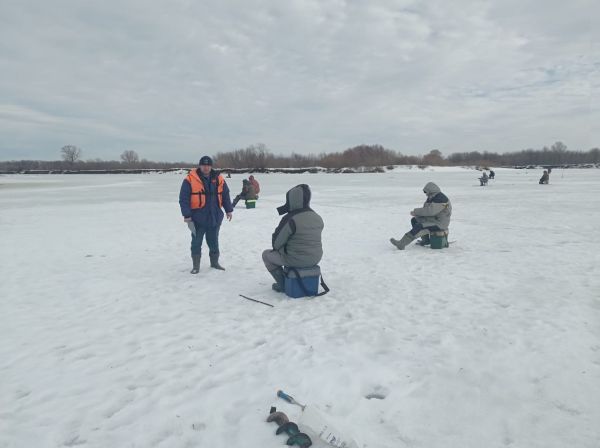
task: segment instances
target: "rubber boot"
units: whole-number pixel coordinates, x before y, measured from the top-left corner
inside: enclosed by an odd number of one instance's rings
[[[427,235],[423,235],[420,240],[417,244],[424,246],[430,245],[430,238],[429,234],[425,234]]]
[[[408,232],[399,241],[393,238],[390,239],[390,242],[400,250],[404,250],[406,246],[410,244],[411,242],[415,240],[415,236]]]
[[[285,276],[284,273],[283,268],[280,267],[272,271],[269,271],[271,275],[272,275],[276,282],[272,284],[272,289],[277,292],[284,292],[285,288],[284,284],[285,280]]]
[[[210,262],[211,268],[213,268],[219,270],[225,270],[225,268],[220,265],[219,262],[219,257],[220,253],[218,252],[209,252]]]
[[[195,274],[199,273],[201,255],[192,255],[193,267],[193,268],[190,272],[191,274]]]

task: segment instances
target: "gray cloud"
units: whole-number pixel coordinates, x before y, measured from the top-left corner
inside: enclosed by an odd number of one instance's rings
[[[600,5],[591,0],[561,1],[446,2],[386,1],[191,1],[147,2],[131,0],[97,2],[4,0],[0,5],[0,158],[56,158],[64,143],[82,146],[85,157],[117,158],[124,149],[135,149],[143,157],[156,160],[195,160],[199,153],[212,153],[262,141],[277,152],[316,152],[340,150],[359,143],[380,143],[408,154],[439,148],[445,153],[464,150],[515,150],[563,140],[573,149],[589,149],[600,141],[599,111],[600,41],[591,21],[600,11]]]

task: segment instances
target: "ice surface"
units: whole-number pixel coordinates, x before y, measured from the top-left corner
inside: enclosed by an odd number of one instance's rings
[[[199,275],[190,275],[189,232],[181,217],[177,201],[182,175],[98,175],[0,176],[0,447],[281,447],[286,439],[274,436],[275,425],[264,421],[272,404],[297,419],[300,409],[275,398],[279,388],[329,414],[336,424],[341,422],[364,447],[451,447],[597,448],[600,438],[600,170],[554,170],[550,185],[538,186],[541,170],[496,170],[497,179],[480,188],[477,171],[462,169],[411,170],[400,168],[384,174],[257,175],[262,195],[255,210],[236,209],[233,221],[222,226],[220,239],[224,272],[210,269],[204,256]],[[313,300],[289,300],[271,291],[271,279],[262,266],[260,252],[268,246],[286,190],[300,182],[312,185],[313,207],[325,220],[323,274],[332,292]],[[410,210],[424,201],[422,188],[427,181],[436,182],[454,203],[449,249],[437,251],[412,245],[400,252],[387,241],[409,230]],[[239,298],[240,293],[274,304],[274,309]],[[241,189],[241,174],[227,180],[235,194]]]

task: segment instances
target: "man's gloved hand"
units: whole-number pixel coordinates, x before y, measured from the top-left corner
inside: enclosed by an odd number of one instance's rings
[[[189,229],[194,236],[196,235],[196,228],[194,222],[192,222],[191,218],[187,218],[185,221],[187,224]]]

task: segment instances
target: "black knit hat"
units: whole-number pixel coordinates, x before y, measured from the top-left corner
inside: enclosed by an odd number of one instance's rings
[[[199,163],[199,165],[208,165],[212,166],[213,165],[213,161],[211,157],[207,156],[203,156],[200,160]]]

